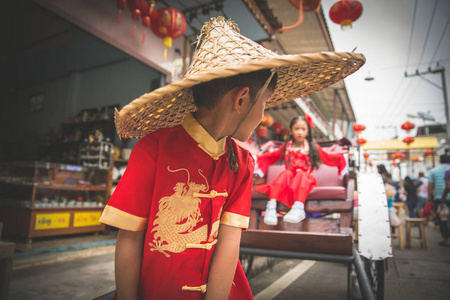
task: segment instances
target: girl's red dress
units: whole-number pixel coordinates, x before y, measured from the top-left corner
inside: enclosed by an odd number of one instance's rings
[[[306,199],[313,188],[317,186],[317,180],[311,175],[313,168],[310,163],[309,151],[304,149],[292,148],[292,140],[280,146],[277,150],[271,152],[267,152],[257,157],[257,163],[262,172],[265,174],[269,165],[275,163],[284,157],[286,169],[279,174],[272,182],[265,184],[252,187],[258,191],[264,193],[269,194],[269,199],[275,199],[280,202],[291,208],[295,201],[299,201],[305,203]],[[320,160],[325,164],[329,166],[337,166],[339,175],[346,166],[345,157],[341,154],[331,154],[324,151],[319,145],[315,144],[319,154]],[[283,150],[286,146],[286,151]]]

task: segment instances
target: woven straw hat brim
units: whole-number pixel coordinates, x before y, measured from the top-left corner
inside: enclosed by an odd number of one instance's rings
[[[196,110],[193,99],[191,87],[200,83],[206,82],[211,80],[259,70],[277,68],[278,77],[277,86],[271,98],[265,106],[269,108],[311,94],[335,83],[358,70],[365,62],[365,58],[362,54],[347,53],[323,52],[321,53],[294,55],[279,55],[274,57],[252,61],[247,63],[229,64],[224,67],[188,75],[182,80],[165,86],[143,95],[124,107],[120,112],[116,112],[115,120],[118,133],[122,138],[140,138],[160,128],[171,127],[181,124],[187,114]]]

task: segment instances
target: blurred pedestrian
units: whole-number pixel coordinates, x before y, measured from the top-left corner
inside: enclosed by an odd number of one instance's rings
[[[406,192],[406,202],[408,207],[409,213],[409,217],[414,218],[418,217],[417,212],[416,214],[415,208],[417,204],[417,190],[418,186],[417,183],[413,182],[409,176],[406,176],[404,180],[404,188]]]
[[[417,203],[415,209],[417,214],[420,215],[421,210],[422,211],[426,204],[428,196],[428,179],[425,177],[424,172],[419,172],[418,185],[419,186],[417,192]]]
[[[379,164],[378,166],[377,164],[377,169],[379,174],[380,174],[382,178],[384,183],[388,183],[388,184],[392,185],[392,177],[390,173],[389,173],[384,165],[385,164]]]
[[[444,240],[439,243],[439,245],[446,246],[450,246],[449,240],[450,232],[448,226],[447,220],[442,220],[437,212],[440,204],[443,203],[450,204],[450,195],[447,191],[444,198],[444,192],[446,187],[446,183],[445,176],[446,171],[450,169],[449,161],[449,157],[446,155],[440,155],[440,165],[430,171],[429,178],[428,201],[433,201],[433,209],[436,214],[436,220],[440,228],[441,234]]]

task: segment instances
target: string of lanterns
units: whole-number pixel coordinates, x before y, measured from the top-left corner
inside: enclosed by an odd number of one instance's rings
[[[172,7],[164,7],[156,9],[155,5],[160,0],[117,0],[117,7],[119,10],[118,18],[117,22],[121,24],[122,12],[128,7],[131,12],[132,19],[138,22],[142,19],[141,23],[144,28],[142,39],[142,43],[145,43],[146,36],[146,32],[145,28],[150,28],[155,35],[163,39],[164,53],[164,60],[166,60],[167,54],[167,48],[172,48],[172,40],[182,36],[186,28],[186,20],[182,12]],[[133,24],[132,36],[135,37],[136,31],[136,24]]]

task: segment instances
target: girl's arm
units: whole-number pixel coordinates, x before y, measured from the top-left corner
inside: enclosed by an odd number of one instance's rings
[[[115,256],[115,268],[116,290],[118,300],[125,299],[137,299],[138,285],[140,274],[142,256],[145,231],[131,231],[120,229],[117,238]]]
[[[235,274],[238,260],[241,235],[242,229],[240,228],[221,224],[219,228],[218,239],[212,259],[208,281],[207,285],[206,300],[222,300],[227,300],[231,289],[231,285]]]
[[[329,166],[334,166],[338,167],[338,173],[341,174],[342,170],[344,170],[346,166],[346,164],[345,159],[343,154],[331,154],[326,152],[317,144],[316,143],[317,150],[318,148],[319,156],[320,158],[323,163]]]
[[[267,172],[268,166],[278,161],[283,158],[283,153],[284,153],[283,149],[286,147],[286,143],[283,143],[278,149],[272,152],[266,152],[262,154],[257,157],[257,162],[258,166],[264,174]]]

